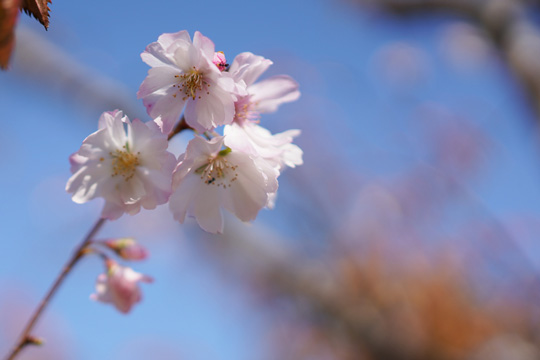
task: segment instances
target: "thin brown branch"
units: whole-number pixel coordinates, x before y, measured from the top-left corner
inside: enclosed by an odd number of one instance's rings
[[[71,271],[76,263],[81,259],[84,254],[84,249],[89,243],[105,222],[105,218],[99,218],[83,240],[73,253],[71,258],[64,267],[43,299],[28,322],[15,346],[11,352],[6,358],[6,360],[13,360],[27,344],[36,344],[34,335],[32,336],[31,332],[47,306],[54,295],[67,276]]]
[[[462,15],[475,15],[479,6],[479,2],[474,0],[412,0],[408,1],[392,0],[384,0],[380,1],[376,0],[372,1],[368,0],[361,0],[360,3],[378,7],[396,14],[404,15],[418,13],[438,11],[448,12],[449,11],[458,13]]]
[[[187,123],[184,116],[183,115],[181,119],[174,128],[169,134],[167,140],[171,140],[174,136],[183,131],[186,130],[190,129],[193,130]]]

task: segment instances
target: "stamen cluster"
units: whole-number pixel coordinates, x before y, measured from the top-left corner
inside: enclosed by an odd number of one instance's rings
[[[238,166],[234,165],[229,165],[227,159],[222,155],[218,154],[215,158],[208,158],[207,164],[203,165],[194,172],[197,173],[201,173],[201,180],[203,180],[205,184],[212,185],[225,188],[230,187],[232,182],[236,181],[238,177],[238,173],[235,172]]]
[[[124,145],[123,148],[126,150],[121,150],[117,149],[113,152],[108,153],[112,159],[112,177],[119,175],[123,177],[125,181],[129,181],[135,174],[137,168],[140,164],[138,156],[140,152],[136,154],[129,152],[129,146]]]
[[[186,101],[190,97],[193,101],[197,98],[202,99],[201,95],[197,96],[197,92],[202,91],[204,86],[207,90],[211,86],[208,82],[204,80],[204,74],[194,67],[189,72],[181,75],[174,75],[180,82],[172,87],[178,87],[180,92],[186,95],[182,97],[182,101]],[[209,95],[209,91],[205,91],[207,95]],[[176,94],[173,94],[173,98],[177,96]]]

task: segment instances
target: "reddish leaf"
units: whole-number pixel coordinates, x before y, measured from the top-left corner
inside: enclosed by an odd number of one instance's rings
[[[50,9],[49,8],[48,3],[51,3],[51,0],[22,0],[21,9],[26,13],[33,16],[47,29],[49,25],[49,13]]]
[[[19,10],[20,0],[0,0],[0,68],[5,69],[7,68],[14,44],[14,27],[18,18]]]

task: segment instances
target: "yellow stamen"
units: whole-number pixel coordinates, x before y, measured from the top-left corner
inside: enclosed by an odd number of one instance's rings
[[[197,97],[197,92],[203,90],[203,87],[209,87],[210,85],[204,79],[204,74],[194,67],[188,72],[181,75],[175,75],[175,78],[179,79],[180,83],[177,86],[180,92],[183,92],[185,96],[181,99],[185,101],[188,98],[192,98],[194,101]],[[176,94],[173,94],[173,97],[176,97]],[[199,95],[198,98],[202,98]],[[209,94],[208,90],[206,93]]]
[[[112,177],[120,175],[127,181],[131,179],[134,176],[136,169],[140,164],[138,156],[141,153],[134,154],[129,151],[129,147],[124,146],[124,150],[115,150],[115,152],[110,154],[112,158]]]
[[[239,166],[229,164],[225,157],[230,151],[224,150],[215,157],[211,157],[208,159],[208,163],[196,169],[195,173],[201,174],[201,179],[208,185],[216,185],[223,188],[230,187],[232,182],[236,181],[238,177],[236,170]]]

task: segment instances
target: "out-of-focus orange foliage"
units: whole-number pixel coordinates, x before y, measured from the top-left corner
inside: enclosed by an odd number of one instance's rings
[[[375,253],[367,262],[347,256],[332,261],[333,284],[330,298],[319,297],[312,292],[298,291],[292,297],[280,290],[278,296],[282,299],[285,294],[295,305],[285,321],[290,322],[275,339],[280,358],[287,359],[333,359],[337,360],[382,359],[443,359],[448,360],[471,359],[488,360],[492,343],[510,336],[519,342],[516,346],[525,344],[535,350],[531,319],[534,310],[533,306],[520,308],[499,302],[480,300],[457,267],[449,262],[437,265],[403,266],[388,263],[387,259]],[[299,283],[300,288],[306,285]]]
[[[450,267],[430,268],[426,266],[413,269],[401,269],[390,274],[385,272],[381,258],[376,258],[365,265],[350,259],[341,260],[341,276],[344,280],[341,290],[346,301],[351,306],[359,301],[369,301],[382,316],[383,321],[388,323],[388,340],[404,344],[414,344],[414,352],[446,359],[462,359],[504,329],[490,307],[485,307],[477,303],[456,271]]]

